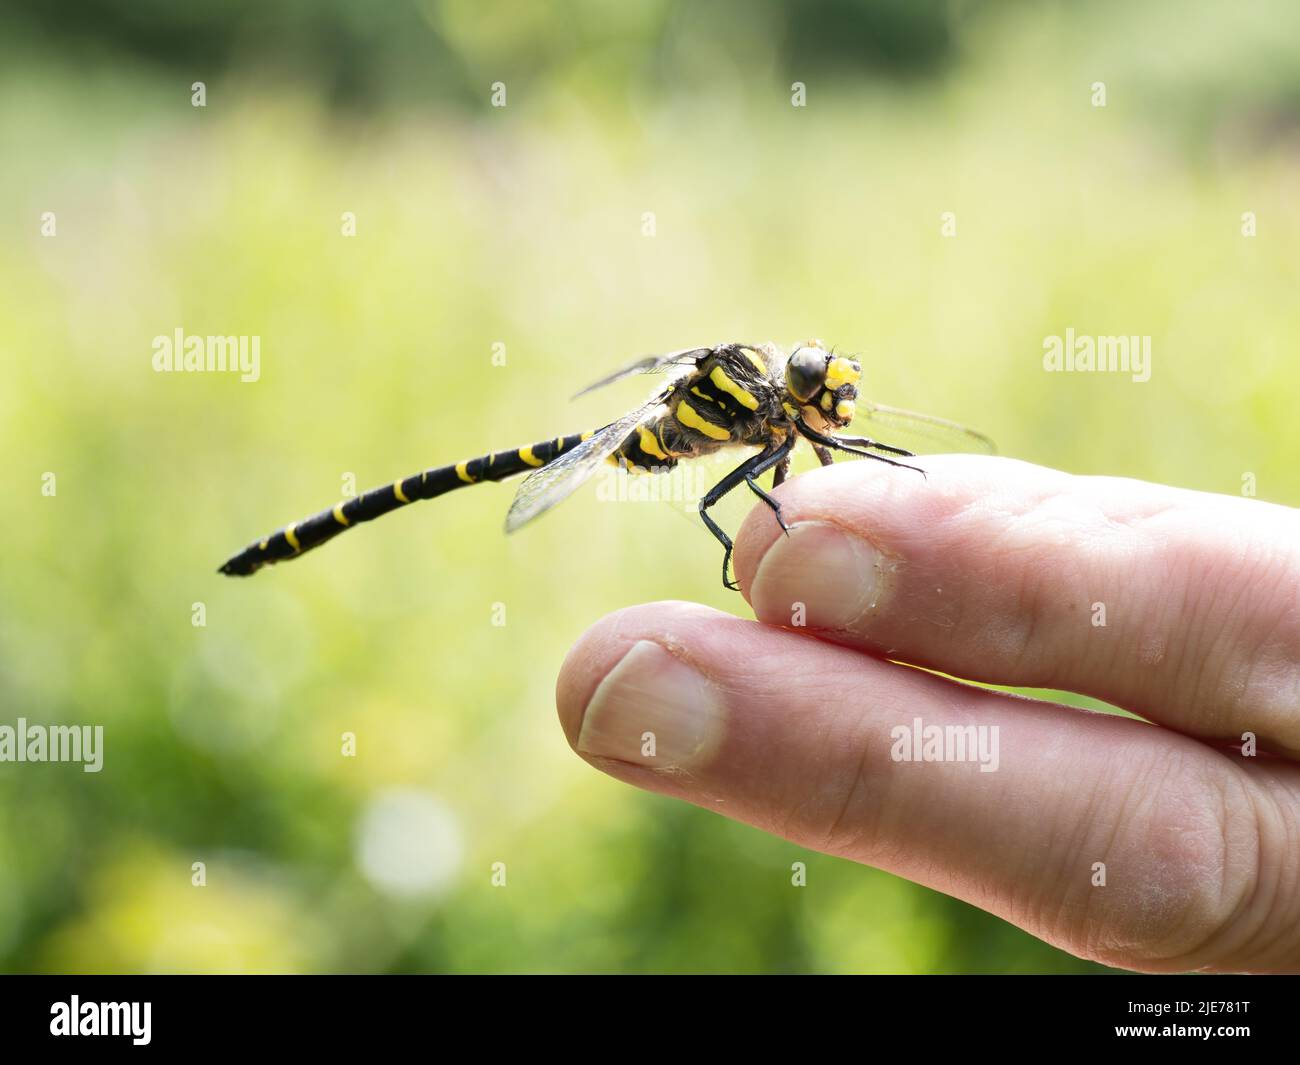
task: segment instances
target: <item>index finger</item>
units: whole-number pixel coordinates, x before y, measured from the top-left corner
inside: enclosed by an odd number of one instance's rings
[[[755,507],[737,538],[735,572],[759,619],[779,625],[804,625],[829,639],[968,679],[1010,685],[1052,688],[1088,694],[1203,738],[1240,742],[1247,731],[1278,751],[1300,756],[1300,512],[1279,506],[1114,478],[1080,477],[1007,459],[945,455],[921,460],[927,477],[867,461],[844,463],[798,476],[775,491],[791,534],[783,536],[768,507]]]

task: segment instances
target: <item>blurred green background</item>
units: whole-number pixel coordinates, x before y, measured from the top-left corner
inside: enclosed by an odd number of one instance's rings
[[[716,546],[665,508],[606,506],[587,491],[513,538],[499,532],[512,487],[490,485],[421,506],[245,583],[217,577],[214,566],[253,537],[337,499],[347,472],[364,488],[430,465],[598,424],[641,396],[640,385],[568,401],[575,389],[633,355],[726,339],[789,341],[817,335],[864,357],[867,395],[969,422],[996,436],[1003,453],[1060,467],[1237,494],[1250,474],[1262,498],[1298,505],[1300,278],[1300,12],[1290,0],[1060,3],[632,0],[217,3],[11,1],[0,6],[0,433],[4,559],[0,566],[0,720],[105,725],[105,768],[0,764],[0,968],[11,971],[465,971],[1100,972],[958,901],[607,780],[571,755],[555,720],[552,683],[571,642],[602,613],[647,599],[691,598],[743,614],[744,603],[718,586]],[[152,337],[174,331],[261,336],[261,380],[151,371]],[[1065,332],[1153,336],[1152,377],[1044,373],[1042,339]],[[790,887],[791,862],[808,862],[808,887]],[[192,82],[206,82],[206,108],[191,107]],[[507,107],[489,106],[492,83],[506,84]],[[494,862],[506,862],[507,888],[490,885]],[[339,754],[346,731],[357,734],[358,757]],[[342,212],[356,213],[356,237],[341,236]]]

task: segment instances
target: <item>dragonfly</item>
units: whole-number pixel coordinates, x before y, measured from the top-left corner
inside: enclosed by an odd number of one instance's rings
[[[698,498],[698,517],[723,548],[722,577],[725,588],[739,589],[731,576],[732,540],[709,512],[727,494],[744,485],[773,512],[778,523],[788,531],[779,502],[758,480],[771,470],[773,489],[787,479],[795,446],[806,440],[822,466],[833,464],[837,453],[867,458],[925,475],[921,469],[904,461],[916,453],[848,430],[859,427],[901,430],[951,450],[993,453],[996,449],[988,436],[946,419],[867,401],[859,395],[862,363],[814,339],[798,343],[788,351],[772,344],[725,343],[640,358],[583,389],[578,396],[639,374],[663,374],[668,379],[644,402],[603,427],[431,468],[347,499],[249,544],[219,567],[220,574],[246,577],[271,564],[297,558],[352,528],[420,500],[431,499],[467,486],[524,475],[507,514],[505,532],[512,533],[566,499],[609,462],[630,472],[666,473],[683,461],[700,459],[729,448],[749,448],[749,455]]]

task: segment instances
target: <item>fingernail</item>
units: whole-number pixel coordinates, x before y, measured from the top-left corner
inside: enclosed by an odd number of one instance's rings
[[[599,684],[585,712],[576,747],[583,753],[657,768],[688,767],[706,760],[715,750],[723,729],[723,707],[711,685],[703,676],[652,641],[638,641]]]
[[[883,584],[882,555],[873,545],[836,525],[822,522],[805,522],[791,526],[789,535],[778,535],[758,564],[750,594],[755,613],[764,620],[780,624],[832,629],[847,629],[877,606]]]

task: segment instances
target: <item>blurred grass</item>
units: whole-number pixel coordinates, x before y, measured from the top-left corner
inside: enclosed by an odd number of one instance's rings
[[[511,487],[487,486],[403,514],[248,583],[218,578],[214,566],[250,538],[338,498],[345,472],[363,488],[433,464],[599,424],[637,391],[566,400],[580,386],[631,355],[735,337],[784,343],[813,334],[863,354],[868,396],[960,419],[992,433],[1006,454],[1079,472],[1118,474],[1233,494],[1252,472],[1265,499],[1300,504],[1291,458],[1297,451],[1300,185],[1285,42],[1209,64],[1225,35],[1211,7],[1011,9],[966,40],[967,64],[927,84],[807,80],[810,106],[795,110],[773,65],[719,64],[704,90],[603,92],[611,66],[579,56],[511,87],[506,110],[331,113],[305,86],[232,76],[210,83],[207,109],[189,107],[189,80],[120,64],[69,65],[56,53],[14,58],[0,74],[0,337],[7,379],[0,396],[7,562],[0,571],[0,701],[4,718],[105,724],[106,770],[0,766],[0,967],[10,970],[1094,971],[959,902],[604,780],[571,756],[554,721],[552,682],[567,647],[601,613],[651,598],[689,598],[744,612],[717,584],[715,547],[665,511],[600,505],[588,492],[509,540],[499,532]],[[436,795],[461,828],[460,875],[438,896],[394,899],[357,869],[356,833],[376,799],[412,787]],[[1153,379],[1042,373],[1042,338],[1065,331],[1153,335]],[[259,334],[262,380],[151,372],[151,339],[180,327],[193,334]],[[1287,38],[1258,17],[1234,28],[1250,42]],[[1177,24],[1179,64],[1145,61]],[[189,883],[192,861],[207,862],[209,887],[196,895]],[[1109,107],[1088,106],[1091,81],[1108,81]],[[791,862],[808,862],[809,888],[789,887]],[[359,757],[339,757],[342,732],[357,733]],[[956,212],[958,237],[940,238],[941,212]],[[45,210],[57,211],[58,237],[38,235]],[[340,237],[341,212],[357,213],[358,236]],[[509,888],[489,887],[496,861],[509,867]],[[1259,237],[1239,235],[1245,210],[1258,215]],[[39,494],[43,471],[58,475],[57,497]],[[655,212],[657,235],[640,235],[644,211]]]

